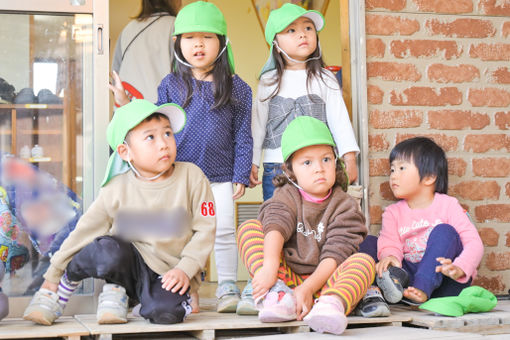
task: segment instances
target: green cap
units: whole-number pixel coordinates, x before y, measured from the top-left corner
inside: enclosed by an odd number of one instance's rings
[[[180,10],[177,15],[174,24],[174,36],[185,33],[198,32],[208,32],[213,33],[227,37],[227,25],[222,12],[212,3],[201,1],[197,1],[191,3]],[[235,72],[235,68],[233,55],[230,42],[227,39],[227,48],[228,60],[233,73]]]
[[[186,122],[186,116],[185,112],[179,105],[172,103],[164,104],[160,106],[155,105],[149,101],[144,99],[136,99],[117,109],[107,128],[107,140],[110,146],[114,151],[110,158],[107,166],[106,173],[101,186],[103,186],[112,178],[129,170],[129,165],[125,161],[121,159],[116,150],[118,146],[124,143],[125,138],[129,131],[141,123],[147,117],[156,112],[164,114],[168,117],[173,132],[176,133],[182,130]]]
[[[273,46],[273,41],[276,35],[284,30],[288,26],[297,19],[303,16],[308,18],[313,21],[317,32],[321,31],[323,29],[325,22],[323,15],[319,12],[314,10],[306,10],[298,5],[287,3],[278,9],[271,11],[265,28],[265,37],[266,41],[270,46],[270,50],[269,57],[260,74],[261,75],[276,68],[276,64],[272,54]]]
[[[330,145],[335,147],[335,143],[331,134],[326,124],[315,118],[308,116],[299,116],[290,123],[282,134],[281,143],[282,154],[284,162],[296,151],[305,147],[315,145]]]

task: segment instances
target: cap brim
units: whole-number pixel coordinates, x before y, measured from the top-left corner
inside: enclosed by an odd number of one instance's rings
[[[181,107],[176,104],[172,103],[169,103],[161,105],[153,112],[158,112],[163,114],[167,116],[170,122],[172,130],[175,134],[181,131],[185,125],[186,121],[186,116],[185,112]]]
[[[314,24],[317,32],[321,31],[323,29],[324,25],[324,20],[323,16],[319,12],[312,10],[311,10],[300,16],[306,17],[313,21]],[[298,18],[294,19],[295,20]]]

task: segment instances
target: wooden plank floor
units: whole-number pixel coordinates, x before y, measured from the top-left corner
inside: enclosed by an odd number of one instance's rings
[[[30,339],[53,338],[61,337],[70,340],[78,340],[82,336],[86,336],[90,334],[89,330],[84,325],[74,318],[65,316],[60,318],[51,326],[46,326],[36,325],[30,321],[26,321],[20,318],[11,318],[0,321],[0,339]]]

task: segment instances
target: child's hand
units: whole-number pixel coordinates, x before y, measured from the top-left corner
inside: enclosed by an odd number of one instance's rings
[[[384,258],[377,263],[376,262],[375,268],[378,276],[382,278],[382,273],[387,270],[390,265],[396,267],[402,267],[401,262],[394,256],[389,256]]]
[[[190,284],[190,280],[186,274],[181,269],[175,268],[170,270],[164,274],[161,280],[162,284],[162,288],[168,291],[171,290],[172,293],[177,293],[179,290],[179,295],[185,294],[188,289]]]
[[[451,259],[443,258],[444,257],[439,257],[435,259],[442,265],[436,266],[435,272],[440,272],[444,275],[449,277],[454,280],[456,280],[464,276],[465,276],[465,272],[459,267],[453,264]]]
[[[130,102],[130,101],[126,93],[119,75],[114,71],[112,71],[112,75],[111,76],[113,80],[113,85],[112,83],[108,84],[109,89],[111,90],[114,96],[114,99],[116,103],[120,106],[122,106]]]
[[[294,289],[294,294],[296,298],[296,308],[297,320],[302,320],[310,311],[313,305],[313,291],[309,287],[304,284],[301,284]]]
[[[349,179],[350,184],[356,181],[358,177],[358,169],[356,160],[356,156],[355,152],[350,152],[343,155],[343,159],[346,167],[346,171]]]
[[[51,281],[45,280],[44,281],[40,288],[44,288],[56,293],[58,289],[58,284],[50,282]]]
[[[234,193],[232,197],[234,201],[235,200],[240,198],[244,195],[245,191],[245,185],[240,183],[235,183],[236,190]]]
[[[269,271],[263,266],[254,276],[252,280],[253,293],[253,297],[255,300],[261,297],[267,293],[272,286],[276,283],[277,279],[277,275]]]
[[[262,182],[258,180],[258,172],[259,168],[256,165],[252,164],[252,167],[250,175],[250,183],[249,187],[252,188],[253,188],[257,185],[261,184]]]

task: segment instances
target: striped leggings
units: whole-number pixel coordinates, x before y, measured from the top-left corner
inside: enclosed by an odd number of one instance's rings
[[[316,294],[316,297],[326,294],[339,296],[346,303],[345,314],[348,315],[366,293],[368,288],[375,278],[375,262],[369,255],[361,253],[355,253],[346,259],[334,272],[327,281],[321,291]],[[252,278],[263,265],[263,258],[264,236],[262,226],[260,222],[256,220],[248,220],[239,226],[237,239],[240,255]],[[300,275],[293,272],[282,257],[278,274],[278,278],[285,282],[287,286],[294,288],[302,283],[310,275]]]

